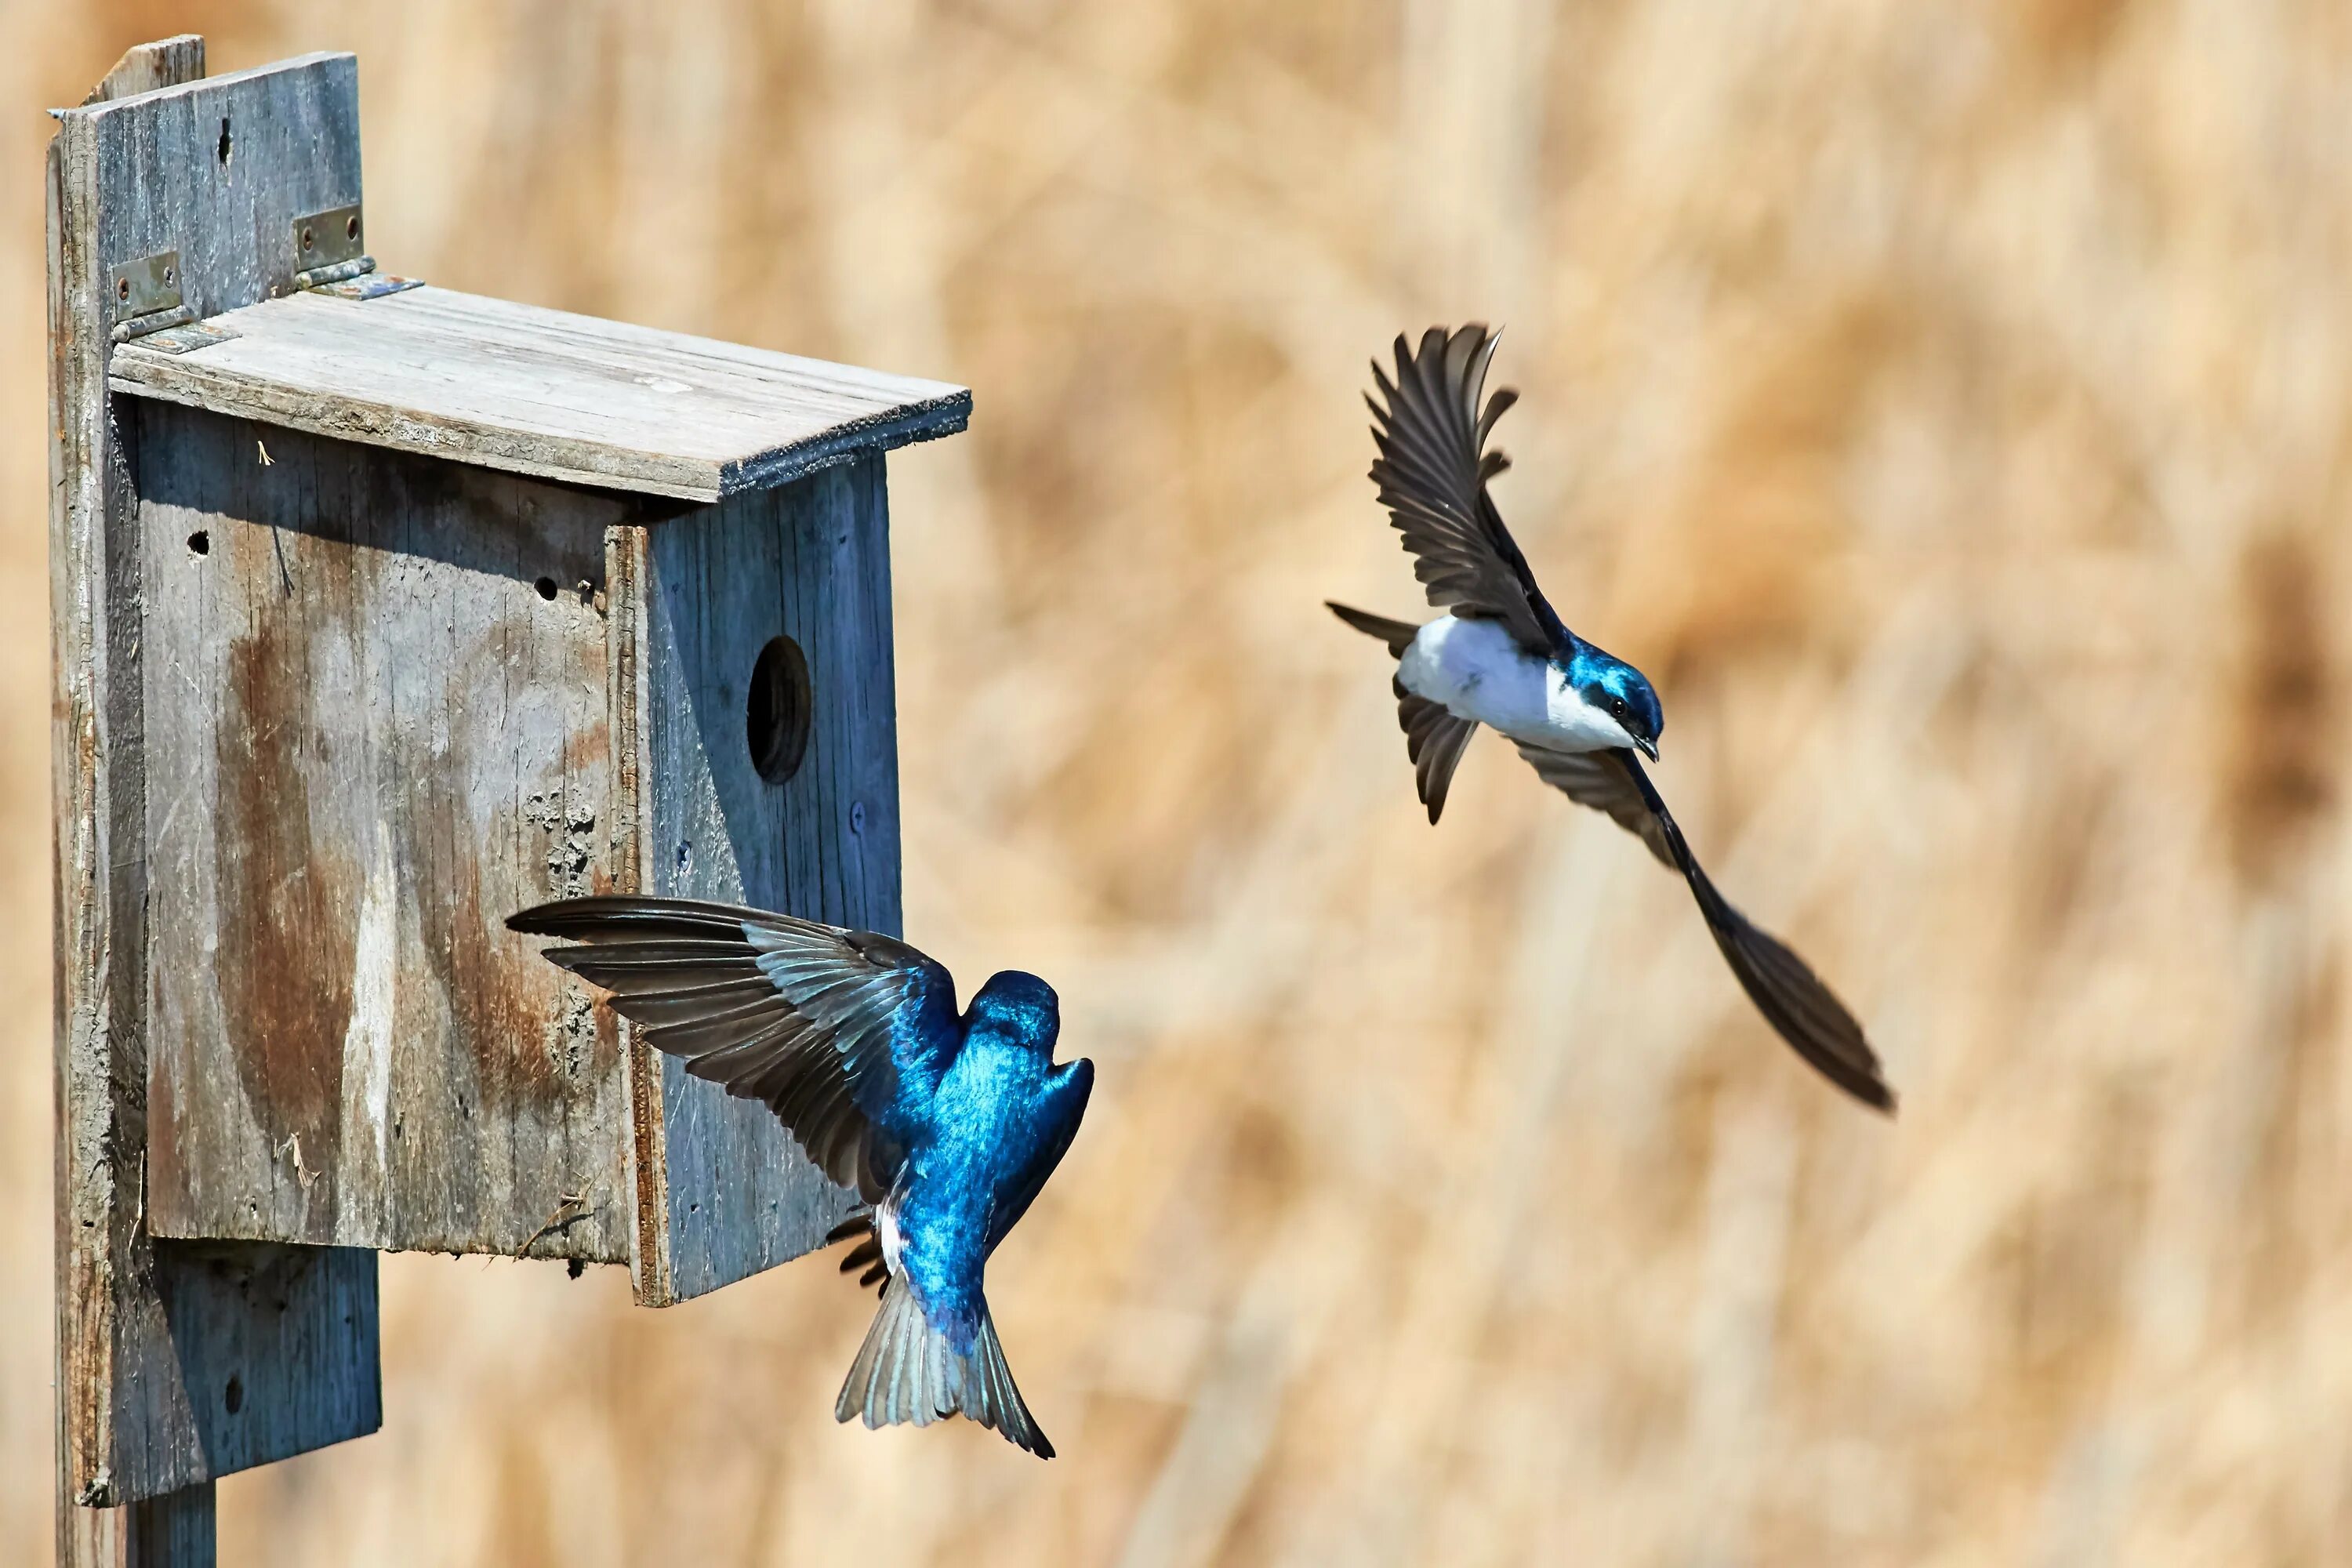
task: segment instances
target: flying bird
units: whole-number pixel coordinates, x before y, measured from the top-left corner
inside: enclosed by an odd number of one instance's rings
[[[1475,324],[1425,331],[1416,351],[1399,335],[1393,380],[1376,360],[1372,367],[1379,397],[1368,395],[1378,456],[1370,471],[1438,618],[1419,625],[1328,604],[1340,620],[1383,643],[1397,660],[1393,687],[1421,799],[1436,824],[1456,764],[1481,723],[1507,737],[1541,778],[1579,804],[1603,811],[1685,879],[1723,956],[1756,1007],[1808,1063],[1853,1098],[1891,1114],[1896,1100],[1859,1024],[1800,956],[1733,908],[1704,872],[1641,760],[1656,761],[1664,714],[1653,686],[1640,671],[1569,630],[1546,599],[1486,487],[1508,459],[1486,446],[1496,419],[1517,400],[1510,388],[1481,400],[1496,336]]]
[[[880,1306],[835,1403],[838,1421],[861,1415],[868,1428],[964,1415],[1043,1458],[1055,1453],[1013,1382],[983,1292],[984,1266],[1070,1148],[1093,1086],[1091,1061],[1053,1062],[1059,1025],[1057,995],[1043,979],[1019,971],[993,974],[959,1015],[952,976],[920,951],[893,938],[744,908],[666,898],[608,895],[542,904],[510,917],[509,928],[574,943],[545,950],[544,957],[607,992],[614,1010],[639,1025],[646,1042],[682,1059],[688,1072],[770,1106],[813,1163],[859,1194],[861,1205],[830,1239],[863,1238],[842,1267],[882,1286]]]

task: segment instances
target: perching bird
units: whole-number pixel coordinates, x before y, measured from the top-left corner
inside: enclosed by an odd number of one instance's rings
[[[1378,455],[1370,472],[1439,618],[1419,626],[1329,604],[1343,622],[1383,642],[1398,661],[1393,685],[1421,796],[1433,826],[1440,817],[1451,775],[1480,723],[1507,735],[1543,780],[1638,835],[1657,858],[1684,875],[1722,953],[1755,1005],[1804,1058],[1849,1095],[1891,1113],[1895,1100],[1860,1026],[1801,958],[1728,904],[1702,869],[1635,752],[1655,761],[1664,716],[1652,685],[1636,668],[1569,631],[1546,599],[1486,489],[1508,459],[1485,447],[1496,421],[1517,398],[1508,388],[1480,403],[1496,337],[1478,325],[1424,332],[1417,353],[1398,337],[1394,381],[1374,362],[1379,400],[1368,396]]]
[[[838,1421],[860,1415],[868,1427],[964,1415],[1043,1458],[1055,1454],[1012,1380],[982,1290],[986,1260],[1024,1214],[1073,1142],[1094,1081],[1090,1060],[1052,1061],[1059,1025],[1057,995],[1042,979],[1019,971],[993,974],[959,1016],[952,978],[940,964],[897,939],[743,908],[653,897],[602,896],[544,904],[510,917],[509,927],[579,944],[546,949],[547,958],[609,993],[613,1009],[642,1026],[644,1039],[736,1095],[765,1100],[817,1166],[860,1194],[864,1206],[830,1238],[866,1237],[843,1265],[882,1281],[881,1304],[835,1403]]]

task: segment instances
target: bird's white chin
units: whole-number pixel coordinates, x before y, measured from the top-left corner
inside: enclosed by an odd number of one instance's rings
[[[1549,715],[1550,734],[1530,738],[1559,750],[1579,752],[1643,748],[1611,713],[1584,700],[1580,693],[1563,682],[1555,692]]]

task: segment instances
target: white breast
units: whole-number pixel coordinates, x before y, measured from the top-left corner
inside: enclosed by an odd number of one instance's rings
[[[1585,702],[1557,666],[1526,653],[1499,623],[1482,619],[1458,619],[1449,615],[1423,626],[1400,662],[1397,677],[1407,690],[1512,737],[1562,751],[1580,752],[1627,746],[1631,739],[1611,716]]]

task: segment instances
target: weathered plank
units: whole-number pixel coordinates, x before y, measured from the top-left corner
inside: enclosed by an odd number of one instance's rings
[[[503,919],[530,902],[609,888],[611,750],[605,709],[604,531],[630,515],[627,500],[152,404],[136,405],[139,511],[144,542],[149,888],[173,917],[151,935],[150,1226],[158,1235],[261,1238],[394,1249],[515,1252],[619,1263],[627,1254],[621,1065],[610,1015],[592,1010]]]
[[[360,302],[306,292],[229,312],[208,324],[236,335],[183,353],[131,342],[113,358],[110,383],[114,389],[334,437],[532,475],[704,501],[769,487],[856,456],[956,432],[967,424],[970,393],[949,385],[427,287]]]
[[[215,1568],[216,1521],[214,1483],[205,1483],[112,1510],[68,1506],[60,1516],[60,1568]]]
[[[728,900],[896,934],[900,923],[898,793],[886,493],[882,458],[871,454],[777,491],[740,499],[625,535],[615,542],[615,635],[632,645],[616,653],[616,703],[626,709],[637,760],[630,775],[636,877],[656,892]],[[644,1215],[635,1268],[639,1300],[660,1305],[698,1295],[814,1248],[852,1201],[807,1163],[764,1105],[735,1099],[632,1042],[636,1132],[633,1173]],[[791,637],[805,655],[814,709],[800,769],[781,784],[761,777],[747,730],[748,687],[761,649],[777,636]]]
[[[119,89],[193,68],[201,51],[180,39],[127,56],[94,105],[63,111],[48,161],[52,481],[51,555],[57,980],[58,1368],[61,1556],[68,1563],[131,1551],[134,1520],[92,1508],[191,1491],[155,1515],[157,1529],[210,1509],[196,1494],[215,1475],[373,1429],[381,1418],[374,1355],[374,1258],[363,1252],[268,1247],[242,1248],[228,1276],[178,1247],[152,1242],[142,1217],[147,1150],[146,991],[150,904],[142,846],[149,773],[138,609],[143,581],[131,463],[104,389],[113,266],[165,248],[179,251],[179,284],[204,310],[226,310],[258,300],[291,272],[258,247],[280,216],[359,197],[355,68],[349,57],[327,56],[122,98]],[[232,124],[238,151],[233,163],[218,156]],[[331,1391],[306,1385],[313,1373],[339,1380]]]
[[[126,1568],[212,1568],[216,1560],[216,1516],[215,1489],[208,1483],[130,1505],[130,1538],[126,1543]]]
[[[118,100],[202,79],[205,72],[205,44],[201,35],[185,34],[131,47],[84,100],[85,106]]]

